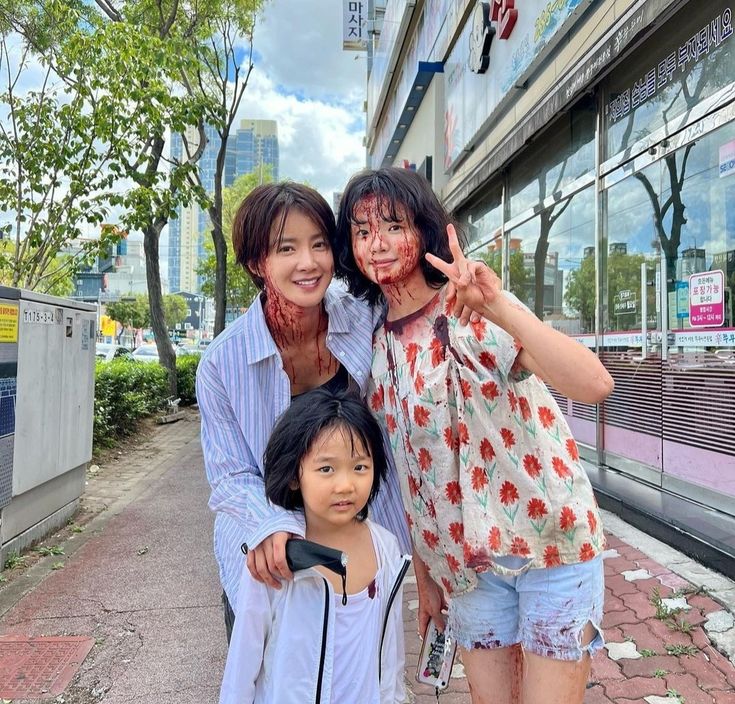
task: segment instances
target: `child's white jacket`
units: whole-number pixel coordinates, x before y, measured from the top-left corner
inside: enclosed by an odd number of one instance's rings
[[[220,694],[220,704],[329,704],[331,700],[333,661],[334,591],[330,583],[314,568],[295,572],[293,581],[284,581],[279,591],[255,581],[244,566],[239,589],[232,636]],[[378,589],[388,596],[383,619],[380,660],[380,704],[397,704],[405,701],[402,605],[402,584],[410,563],[410,557],[401,555],[396,538],[384,528],[368,521],[376,548],[380,579]]]

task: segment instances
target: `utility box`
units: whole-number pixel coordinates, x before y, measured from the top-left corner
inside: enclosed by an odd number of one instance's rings
[[[96,321],[96,306],[23,290],[0,287],[0,566],[8,553],[20,550],[64,524],[76,509],[85,484],[86,467],[92,455]]]

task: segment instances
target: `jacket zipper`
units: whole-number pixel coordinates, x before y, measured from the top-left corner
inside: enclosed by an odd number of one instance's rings
[[[389,617],[392,606],[406,573],[411,565],[410,560],[404,560],[393,586],[388,600],[381,634],[379,652],[379,682],[381,681],[382,675],[382,650]]]
[[[323,675],[323,671],[326,653],[326,646],[329,615],[330,598],[329,587],[326,579],[324,579],[325,597],[324,614],[322,636],[320,659],[317,683],[315,704],[320,704]]]

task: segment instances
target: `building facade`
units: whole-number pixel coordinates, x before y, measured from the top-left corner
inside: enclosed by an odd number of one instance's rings
[[[552,390],[580,444],[600,501],[646,523],[674,530],[721,568],[733,571],[735,548],[735,146],[735,41],[730,0],[494,0],[390,0],[370,3],[367,152],[370,166],[403,165],[423,171],[467,232],[471,256],[484,259],[539,318],[596,351],[616,381],[615,393],[602,405],[592,406],[571,401]]]
[[[205,245],[209,224],[209,215],[195,203],[178,209],[178,216],[169,222],[168,269],[169,290],[199,292],[202,282],[196,272],[200,259],[206,256]],[[279,179],[279,155],[277,125],[276,121],[243,119],[237,130],[230,135],[225,156],[224,187],[231,186],[238,176],[254,172],[264,176],[267,170],[275,181]],[[209,193],[214,193],[217,155],[221,144],[216,128],[206,125],[207,144],[198,163],[199,172],[203,188]],[[173,159],[182,160],[186,159],[184,140],[180,134],[173,134],[171,141],[171,155]],[[194,148],[198,143],[198,133],[194,128],[187,128],[186,141]]]

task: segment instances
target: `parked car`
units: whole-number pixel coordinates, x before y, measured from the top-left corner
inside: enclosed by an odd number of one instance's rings
[[[146,343],[141,345],[133,351],[132,358],[137,361],[148,362],[158,362],[159,358],[157,348],[155,344]]]
[[[97,343],[95,350],[96,357],[101,360],[108,362],[118,358],[131,359],[132,355],[131,351],[129,348],[113,343]]]
[[[157,347],[154,343],[145,343],[138,347],[132,354],[132,359],[144,362],[159,362],[159,357]],[[192,354],[198,354],[197,350],[192,350],[175,345],[174,346],[174,350],[177,357]]]

